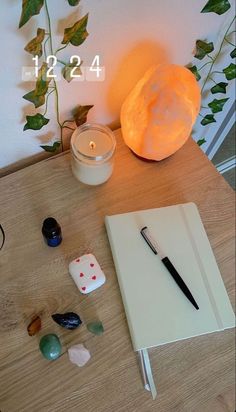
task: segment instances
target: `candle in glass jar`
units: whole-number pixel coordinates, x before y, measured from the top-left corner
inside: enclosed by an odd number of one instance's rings
[[[114,161],[114,154],[116,143],[113,132],[106,126],[95,124],[88,124],[88,123],[81,126],[74,131],[71,140],[71,159],[72,171],[75,177],[81,182],[90,185],[98,185],[107,181],[112,174]]]

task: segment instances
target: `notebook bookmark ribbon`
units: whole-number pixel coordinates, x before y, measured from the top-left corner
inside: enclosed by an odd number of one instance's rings
[[[144,376],[145,376],[147,381],[147,385],[145,385],[145,389],[150,390],[154,401],[157,395],[157,392],[153,377],[152,372],[149,356],[148,351],[147,349],[143,349],[139,352],[141,352],[141,357],[143,361],[144,370],[145,372]]]
[[[148,379],[146,373],[146,369],[145,367],[143,354],[142,350],[139,350],[138,352],[139,354],[141,366],[142,377],[143,379],[144,388],[148,391],[150,391],[150,385],[149,387]]]

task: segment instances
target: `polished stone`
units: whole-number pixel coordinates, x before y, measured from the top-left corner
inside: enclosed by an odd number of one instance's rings
[[[75,364],[80,367],[84,366],[89,360],[91,357],[90,352],[85,348],[83,344],[77,344],[68,349],[68,353],[69,359],[73,364]]]
[[[103,325],[101,321],[96,321],[98,322],[91,322],[88,324],[87,325],[87,329],[92,333],[96,335],[102,335],[104,331],[104,329]]]
[[[61,345],[59,338],[54,334],[50,334],[43,336],[40,341],[39,347],[42,354],[46,359],[50,360],[54,360],[58,358],[60,356],[62,348]]]

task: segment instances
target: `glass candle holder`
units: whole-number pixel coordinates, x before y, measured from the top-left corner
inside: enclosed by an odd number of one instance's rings
[[[102,125],[86,123],[75,130],[72,135],[71,140],[71,161],[72,171],[76,179],[85,184],[90,185],[98,185],[107,181],[112,174],[114,162],[114,154],[116,146],[116,141],[113,132],[107,127]]]

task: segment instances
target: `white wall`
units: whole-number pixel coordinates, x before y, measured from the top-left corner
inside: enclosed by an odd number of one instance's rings
[[[59,44],[65,27],[72,25],[80,17],[89,11],[89,19],[88,30],[90,35],[83,45],[78,48],[71,48],[61,53],[60,57],[68,58],[73,54],[79,54],[85,65],[89,65],[94,55],[99,53],[102,64],[106,69],[106,78],[104,82],[73,82],[69,84],[63,79],[59,83],[61,114],[62,119],[67,118],[71,110],[78,104],[94,104],[95,108],[91,112],[89,120],[107,124],[118,124],[120,107],[126,95],[146,69],[155,62],[166,61],[184,65],[192,61],[193,49],[197,38],[203,39],[218,35],[228,18],[227,13],[221,17],[213,13],[205,14],[199,13],[207,0],[81,0],[81,6],[73,8],[69,6],[66,0],[48,0],[54,31],[57,35],[54,41],[55,45]],[[44,13],[31,19],[21,30],[17,29],[21,10],[21,0],[1,0],[0,21],[1,54],[2,58],[0,69],[1,114],[0,119],[0,168],[40,152],[39,145],[47,143],[49,138],[58,139],[58,130],[55,121],[51,120],[48,125],[38,132],[30,131],[23,132],[24,114],[32,112],[32,106],[22,99],[22,95],[33,89],[33,85],[21,82],[21,72],[22,66],[31,64],[31,56],[24,51],[24,46],[35,34],[37,27],[44,27],[45,23]],[[53,99],[50,99],[50,118],[54,118]]]

